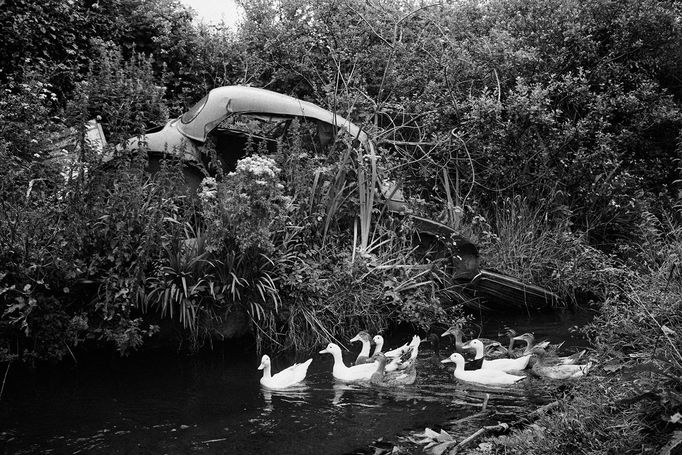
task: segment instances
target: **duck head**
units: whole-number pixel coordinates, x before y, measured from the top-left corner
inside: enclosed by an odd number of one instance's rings
[[[461,328],[457,325],[449,327],[445,332],[442,333],[441,337],[450,336],[454,336],[460,343],[463,335]]]
[[[356,336],[349,340],[352,342],[358,341],[371,343],[371,337],[368,332],[364,331],[360,331]]]
[[[482,342],[478,339],[473,339],[466,343],[461,347],[464,349],[473,349],[475,352],[475,358],[477,359],[483,356],[484,352],[484,346]]]
[[[375,351],[376,352],[381,352],[382,349],[384,344],[384,340],[382,336],[380,335],[375,335],[372,340],[376,346]]]
[[[261,362],[258,368],[258,370],[262,370],[271,365],[271,361],[269,356],[267,355],[263,355],[262,358]]]
[[[456,367],[456,369],[463,369],[464,367],[465,362],[464,357],[460,354],[456,352],[452,354],[447,358],[441,361],[441,363],[454,363]]]
[[[337,354],[335,353],[341,354],[341,350],[339,346],[333,343],[329,343],[326,348],[320,351],[319,353],[322,354],[326,353],[333,354]]]

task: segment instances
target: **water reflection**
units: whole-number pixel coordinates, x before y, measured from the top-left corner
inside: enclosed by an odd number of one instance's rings
[[[282,400],[293,405],[298,406],[305,404],[308,401],[310,389],[307,384],[301,383],[297,385],[283,390],[275,390],[261,387],[261,393],[265,402],[264,411],[268,413],[273,411],[273,397],[277,400]]]

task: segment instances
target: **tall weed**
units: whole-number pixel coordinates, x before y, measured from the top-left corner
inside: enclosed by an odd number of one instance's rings
[[[547,207],[532,205],[527,199],[520,197],[502,199],[494,205],[490,218],[496,235],[487,243],[483,245],[481,254],[485,265],[515,277],[525,282],[539,285],[555,292],[564,300],[571,303],[583,303],[590,299],[602,299],[607,295],[609,283],[620,273],[617,260],[591,246],[585,234],[573,231],[567,217],[550,217],[547,212]]]

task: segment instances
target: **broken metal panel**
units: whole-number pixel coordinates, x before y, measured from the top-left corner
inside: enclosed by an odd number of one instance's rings
[[[315,119],[347,130],[352,137],[356,138],[367,147],[369,141],[367,135],[359,127],[348,120],[315,104],[297,99],[286,95],[259,88],[239,86],[226,86],[211,90],[205,98],[201,100],[184,115],[180,118],[177,127],[180,132],[190,138],[200,142],[205,142],[209,132],[224,120],[228,115],[236,113],[246,113],[280,115],[294,116]],[[373,147],[369,145],[368,152],[373,153]]]
[[[85,124],[85,128],[84,141],[86,146],[91,150],[95,151],[99,154],[103,153],[105,146],[106,148],[107,142],[105,136],[100,123],[96,120],[92,119]]]

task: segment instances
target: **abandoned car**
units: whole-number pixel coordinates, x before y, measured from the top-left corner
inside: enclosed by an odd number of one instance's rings
[[[368,135],[358,126],[346,119],[315,104],[264,89],[244,86],[224,86],[212,90],[180,117],[170,120],[165,125],[147,131],[143,136],[129,139],[123,148],[130,150],[147,150],[149,167],[152,172],[159,168],[161,160],[168,155],[182,158],[187,184],[197,188],[204,177],[234,170],[238,160],[245,156],[247,144],[257,142],[272,152],[276,150],[277,142],[288,130],[295,118],[302,126],[299,130],[303,136],[302,140],[317,153],[324,153],[334,142],[340,134],[345,134],[362,148],[363,155],[373,160],[377,157],[375,147]],[[453,282],[461,285],[463,291],[471,296],[468,306],[478,309],[519,311],[556,307],[559,301],[555,294],[539,287],[525,284],[507,276],[480,269],[478,249],[474,245],[447,225],[410,213],[399,188],[390,182],[380,182],[376,189],[388,209],[411,217],[419,233],[419,240],[430,248],[440,249],[438,257],[447,259]]]

